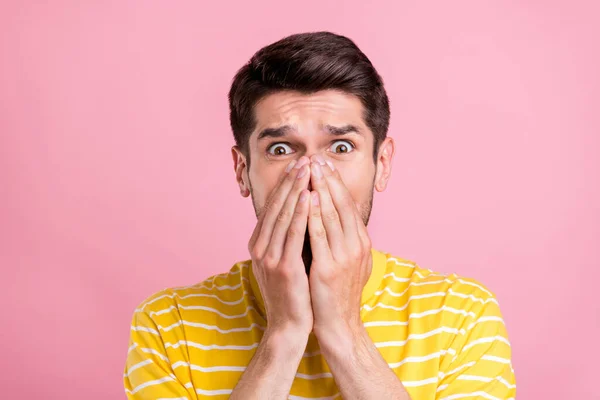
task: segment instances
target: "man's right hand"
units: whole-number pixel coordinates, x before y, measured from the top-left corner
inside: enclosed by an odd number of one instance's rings
[[[302,258],[302,251],[308,219],[308,203],[309,193],[307,189],[310,178],[309,158],[303,156],[295,164],[290,164],[259,214],[258,221],[248,245],[252,260],[252,267],[264,301],[267,321],[267,327],[252,359],[230,396],[231,400],[250,399],[287,399],[311,332],[313,327],[313,318],[308,279]]]
[[[310,193],[307,189],[310,178],[310,160],[304,156],[289,165],[261,211],[255,228],[248,245],[252,261],[252,268],[263,297],[267,316],[267,333],[282,333],[293,332],[307,338],[313,327],[313,319],[308,280],[302,258],[302,250],[307,225]]]

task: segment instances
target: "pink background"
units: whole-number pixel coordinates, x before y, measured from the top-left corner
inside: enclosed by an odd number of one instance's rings
[[[285,4],[281,1],[221,2],[107,2],[52,1],[52,6],[3,1],[0,10],[0,251],[2,311],[0,374],[2,398],[89,399],[123,399],[122,378],[131,315],[138,302],[166,286],[190,284],[228,269],[234,262],[248,258],[246,247],[255,219],[250,200],[239,197],[229,151],[233,141],[229,127],[226,94],[235,71],[260,47],[297,31],[330,30],[350,36],[365,51],[383,76],[392,104],[391,134],[398,143],[390,189],[376,196],[370,231],[375,247],[438,271],[454,272],[483,281],[499,298],[513,347],[519,399],[598,399],[600,223],[600,114],[599,7],[591,2],[390,2],[375,5],[364,1],[334,2],[320,0]]]

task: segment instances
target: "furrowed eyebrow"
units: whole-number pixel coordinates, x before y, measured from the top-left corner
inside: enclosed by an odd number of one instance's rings
[[[323,128],[331,134],[336,136],[340,135],[344,135],[348,133],[355,133],[361,135],[362,135],[362,132],[356,126],[352,125],[346,125],[339,127],[328,125],[327,125]]]
[[[264,138],[277,138],[285,136],[287,133],[293,129],[290,125],[286,125],[276,128],[267,128],[262,130],[258,136],[257,141],[259,141]]]
[[[265,138],[279,138],[287,135],[291,131],[295,129],[289,125],[285,125],[275,128],[267,128],[262,130],[259,134],[257,140],[258,141]],[[328,133],[335,136],[339,136],[344,135],[350,133],[354,133],[360,135],[364,135],[356,126],[352,125],[346,125],[339,127],[334,126],[330,125],[325,125],[324,130]]]

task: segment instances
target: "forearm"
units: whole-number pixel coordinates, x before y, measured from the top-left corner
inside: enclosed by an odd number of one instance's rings
[[[401,382],[389,367],[375,346],[365,329],[361,327],[352,332],[345,328],[330,329],[317,335],[321,350],[328,364],[342,395],[345,399],[378,400],[384,399],[399,400],[411,400],[409,395]]]
[[[299,335],[295,332],[270,332],[266,331],[250,363],[230,396],[230,400],[243,399],[287,399],[299,364],[302,358],[309,336]]]

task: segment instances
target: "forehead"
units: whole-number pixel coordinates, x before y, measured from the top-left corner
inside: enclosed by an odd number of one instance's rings
[[[262,99],[255,105],[256,131],[266,128],[272,128],[286,124],[300,126],[310,124],[321,126],[328,125],[353,124],[364,128],[363,115],[363,106],[359,98],[347,93],[335,90],[327,90],[308,94],[291,91],[282,91],[271,94]]]

